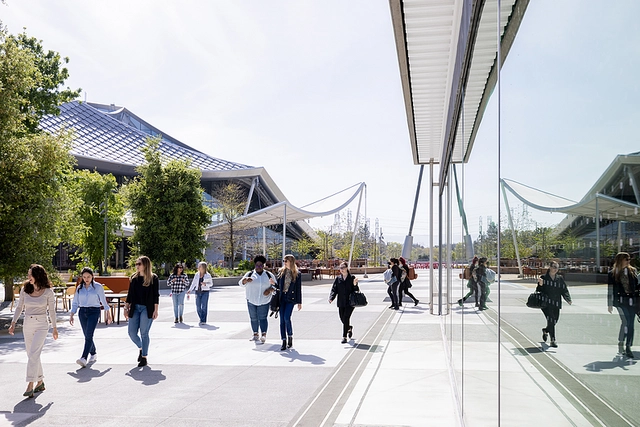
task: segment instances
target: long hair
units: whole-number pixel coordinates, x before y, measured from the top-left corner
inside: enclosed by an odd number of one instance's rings
[[[471,264],[473,265],[477,264],[479,259],[478,256],[474,256],[472,260],[472,263]]]
[[[172,275],[176,275],[178,274],[178,270],[179,268],[183,268],[183,273],[184,271],[184,267],[182,263],[176,263],[173,269]]]
[[[626,260],[630,260],[630,255],[626,252],[620,252],[615,256],[614,263],[614,277],[617,282],[619,282],[623,269],[622,263]],[[629,264],[627,267],[632,275],[637,276],[637,272],[635,268]]]
[[[207,263],[203,261],[204,262],[199,262],[198,265],[197,269],[200,274],[200,272],[201,267],[205,268],[204,269],[205,273],[201,275],[201,279],[207,272],[208,265]]]
[[[400,256],[399,261],[402,265],[403,266],[407,265],[406,264],[406,262],[405,258],[401,257]]]
[[[345,276],[345,280],[350,274],[351,276],[350,270],[349,270],[347,262],[342,262],[339,266],[340,268],[344,267],[347,268],[347,276]]]
[[[152,265],[150,260],[147,256],[141,255],[143,256],[138,257],[136,261],[142,263],[143,269],[142,276],[144,280],[143,282],[143,286],[147,287],[151,285],[153,281]],[[137,270],[129,279],[139,278],[140,274]]]
[[[297,281],[298,271],[297,267],[295,263],[295,258],[292,254],[289,254],[285,255],[284,260],[289,261],[291,265],[291,266],[290,270],[292,275],[292,281]],[[280,277],[283,275],[287,268],[283,265],[279,272],[278,276]]]
[[[51,288],[51,283],[44,267],[38,264],[32,264],[29,270],[34,280],[35,284],[37,284],[39,288]],[[35,286],[27,280],[23,285],[25,293],[32,294],[35,290]]]
[[[94,274],[93,270],[89,267],[84,267],[81,271],[80,276],[80,280],[76,288],[77,291],[83,287],[87,288],[86,287],[86,285],[82,276],[85,272],[91,275],[91,284],[93,287],[94,279]]]

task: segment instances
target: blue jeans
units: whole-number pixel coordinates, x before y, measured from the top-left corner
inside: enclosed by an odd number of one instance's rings
[[[247,301],[248,309],[250,320],[251,326],[254,334],[258,334],[258,325],[263,334],[267,332],[268,326],[268,322],[267,318],[270,304],[268,303],[261,305],[255,305]]]
[[[173,305],[174,311],[174,317],[177,319],[182,317],[183,316],[184,308],[184,302],[186,291],[182,291],[184,292],[177,293],[173,293],[172,296]]]
[[[635,306],[624,305],[617,308],[621,321],[621,325],[620,327],[618,341],[621,342],[625,341],[626,337],[626,346],[631,347],[633,344],[634,332],[635,310]]]
[[[85,339],[83,352],[82,353],[82,358],[87,359],[89,354],[94,355],[96,352],[96,348],[93,340],[93,336],[100,316],[100,307],[80,307],[78,315]]]
[[[196,291],[196,310],[201,323],[206,323],[207,317],[208,307],[209,291],[202,291],[200,292]]]
[[[149,331],[153,321],[153,319],[148,317],[146,306],[142,305],[136,304],[131,312],[131,317],[128,323],[128,332],[131,339],[138,348],[142,349],[142,356],[148,356],[149,341]],[[138,329],[140,332],[140,336],[138,336]]]
[[[287,336],[293,336],[291,317],[294,307],[296,304],[292,302],[285,301],[281,301],[280,312],[280,329],[281,339],[285,340]]]

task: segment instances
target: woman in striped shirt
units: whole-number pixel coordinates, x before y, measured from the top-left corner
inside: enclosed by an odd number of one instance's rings
[[[189,281],[188,277],[184,272],[184,267],[182,263],[176,263],[172,273],[167,280],[167,284],[171,289],[171,293],[173,304],[175,318],[174,323],[183,322],[184,301],[186,290],[189,285]]]

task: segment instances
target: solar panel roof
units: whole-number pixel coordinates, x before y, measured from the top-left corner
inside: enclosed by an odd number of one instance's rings
[[[146,145],[147,137],[158,135],[162,137],[159,147],[160,151],[164,157],[172,159],[191,159],[193,166],[204,171],[210,170],[215,171],[251,169],[253,167],[216,158],[201,152],[164,134],[152,126],[144,122],[140,129],[133,127],[142,120],[124,108],[119,107],[114,111],[98,108],[100,104],[91,105],[85,102],[73,101],[60,106],[60,116],[48,115],[40,121],[40,127],[50,133],[55,133],[62,129],[73,130],[73,147],[71,151],[72,155],[87,157],[109,162],[138,166],[144,163],[145,159],[141,149]]]

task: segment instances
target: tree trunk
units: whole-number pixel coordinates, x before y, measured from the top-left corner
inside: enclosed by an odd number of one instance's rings
[[[4,302],[9,302],[13,300],[13,277],[4,277],[3,279],[4,283],[5,295]]]

